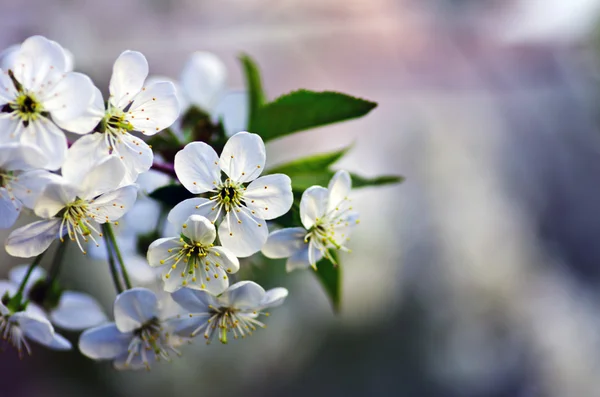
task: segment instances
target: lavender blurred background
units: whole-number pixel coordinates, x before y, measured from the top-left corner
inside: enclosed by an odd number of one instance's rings
[[[229,396],[282,396],[589,397],[600,396],[600,172],[599,91],[595,28],[600,12],[600,0],[110,0],[105,1],[37,0],[14,2],[0,0],[0,48],[4,48],[34,34],[44,34],[74,52],[77,70],[90,74],[99,87],[106,88],[114,59],[125,49],[139,50],[147,56],[152,73],[176,78],[189,53],[198,50],[213,51],[227,62],[232,87],[243,87],[236,56],[243,50],[259,61],[270,98],[297,88],[338,90],[379,102],[379,107],[363,119],[295,135],[268,145],[268,160],[271,164],[355,143],[352,153],[338,165],[366,175],[401,173],[408,178],[403,185],[357,191],[354,197],[362,219],[351,244],[353,253],[344,257],[343,313],[336,317],[310,271],[294,273],[274,282],[290,288],[291,299],[268,319],[269,328],[242,342],[225,346],[196,344],[175,362],[154,367],[151,373],[116,373],[108,363],[97,364],[75,353],[51,353],[39,348],[21,363],[10,350],[0,356],[0,396]],[[106,264],[72,255],[62,278],[68,287],[90,290],[109,308],[114,297]],[[5,274],[16,261],[2,253],[0,273]]]

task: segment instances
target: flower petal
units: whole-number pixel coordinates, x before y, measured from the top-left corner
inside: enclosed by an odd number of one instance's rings
[[[203,193],[214,189],[216,184],[221,182],[221,170],[219,164],[219,159],[213,148],[204,142],[192,142],[186,146],[176,154],[174,162],[175,171],[180,182],[191,192],[195,194]]]
[[[174,301],[191,313],[204,313],[209,311],[209,306],[218,306],[216,299],[213,295],[206,291],[200,290],[195,290],[184,288],[175,292],[171,295]]]
[[[230,251],[224,247],[215,246],[210,249],[207,259],[213,263],[219,264],[221,268],[225,269],[226,273],[235,273],[239,270],[240,266],[238,258]]]
[[[191,215],[184,224],[182,228],[182,233],[192,241],[202,244],[204,246],[210,245],[216,238],[216,231],[215,227],[206,217],[198,215]]]
[[[70,350],[72,349],[72,345],[70,341],[69,341],[61,335],[55,332],[53,335],[53,340],[47,346],[52,349],[62,351]]]
[[[18,218],[22,208],[22,204],[17,200],[13,200],[6,189],[7,188],[0,187],[0,229],[6,229],[12,227]]]
[[[123,52],[116,60],[113,67],[113,73],[109,84],[110,100],[111,104],[118,108],[123,109],[143,87],[146,78],[148,74],[148,64],[146,58],[140,52],[127,50]]]
[[[156,296],[151,290],[144,288],[134,288],[125,291],[118,295],[114,304],[114,317],[117,328],[122,332],[130,332],[141,327],[141,325],[156,317],[158,312],[158,301]]]
[[[231,286],[217,298],[218,299],[220,306],[236,308],[242,310],[251,310],[259,307],[265,296],[265,290],[259,285],[251,281],[241,281]]]
[[[288,291],[286,288],[278,287],[279,288],[274,288],[267,291],[265,295],[260,304],[260,308],[264,308],[280,306],[288,295]]]
[[[63,174],[71,184],[79,184],[82,195],[80,198],[91,199],[107,192],[117,189],[120,185],[125,175],[126,171],[124,164],[117,156],[112,155],[104,159],[96,165],[80,180],[69,179],[73,174],[68,171]]]
[[[60,120],[67,121],[79,117],[87,110],[88,106],[94,99],[95,91],[95,87],[89,77],[83,74],[74,72],[68,73],[56,83],[52,85],[50,89],[45,90],[39,99],[45,111],[50,113],[53,120]]]
[[[318,219],[323,217],[327,212],[327,205],[329,192],[325,188],[318,186],[313,186],[307,189],[306,189],[302,196],[300,204],[300,216],[303,226],[308,230],[313,226]]]
[[[53,219],[49,220],[44,220],[35,222],[14,230],[9,236],[6,241],[5,246],[6,251],[12,256],[26,258],[37,256],[46,250],[55,239],[59,237],[59,232],[61,219]],[[64,235],[64,229],[60,236]]]
[[[214,123],[222,121],[225,132],[228,137],[232,136],[238,132],[247,130],[248,126],[249,111],[248,94],[246,91],[233,91],[226,94],[218,103],[212,114],[212,119]]]
[[[278,258],[286,258],[293,255],[304,247],[305,245],[304,239],[307,232],[304,228],[297,227],[295,228],[285,228],[271,233],[268,237],[267,241],[262,248],[261,251],[266,257],[275,259]]]
[[[50,80],[55,80],[66,71],[67,62],[64,51],[59,44],[44,37],[40,36],[32,36],[25,40],[21,45],[18,51],[13,58],[13,64],[9,66],[13,71],[17,79],[27,90],[34,91],[39,91]]]
[[[36,202],[39,197],[47,185],[51,183],[60,183],[62,177],[44,170],[30,170],[20,174],[19,173],[16,183],[11,183],[12,192],[17,199],[21,201],[24,206],[30,208],[34,208]]]
[[[207,52],[195,52],[190,57],[184,66],[180,78],[185,95],[191,102],[203,110],[210,113],[214,107],[225,88],[227,73],[224,63],[214,54]]]
[[[234,212],[235,216],[229,212],[219,226],[219,236],[222,246],[229,250],[238,257],[247,257],[259,251],[267,240],[268,236],[268,229],[265,221],[254,217],[245,211]]]
[[[274,219],[283,215],[289,211],[293,203],[293,196],[291,184],[291,180],[287,175],[281,174],[274,174],[261,177],[250,183],[244,193],[244,197],[247,207],[255,213],[257,217],[268,220]]]
[[[7,69],[0,63],[0,106],[4,105],[10,102],[12,102],[17,95],[17,92],[10,78],[7,73]]]
[[[92,133],[81,137],[74,142],[68,150],[62,170],[62,174],[68,181],[81,181],[89,173],[92,168],[110,155],[106,142],[104,134],[100,133]]]
[[[14,142],[0,145],[0,169],[7,171],[24,170],[29,170],[37,168],[42,168],[47,162],[47,160],[41,151],[35,147],[21,144]]]
[[[14,112],[12,113],[0,113],[0,142],[7,143],[20,143],[20,139],[24,128],[20,118],[17,117]],[[48,160],[46,158],[46,163]]]
[[[90,207],[89,212],[93,214],[95,220],[99,223],[112,222],[121,218],[128,210],[132,208],[137,197],[137,187],[133,185],[129,185],[101,195],[90,203]]]
[[[36,215],[43,218],[52,218],[67,205],[75,200],[79,193],[79,189],[69,184],[62,182],[50,182],[46,186],[39,196],[34,206],[34,210]]]
[[[286,271],[290,272],[297,269],[305,269],[310,267],[311,265],[309,258],[309,247],[307,243],[304,247],[289,257],[286,263]],[[317,263],[322,257],[322,253],[316,249],[313,256]]]
[[[182,244],[178,237],[170,237],[168,238],[161,238],[151,243],[148,249],[147,256],[148,264],[154,267],[166,265],[170,267],[175,261],[175,259],[167,260],[167,258],[171,257],[181,249]]]
[[[344,170],[341,170],[336,172],[330,181],[328,187],[329,194],[328,203],[328,211],[335,209],[338,204],[347,198],[350,192],[352,185],[351,178],[348,172]]]
[[[50,345],[54,338],[54,330],[50,322],[45,318],[41,316],[26,312],[17,312],[11,316],[11,320],[17,322],[26,337],[39,343],[46,346]]]
[[[165,81],[155,83],[143,88],[141,92],[133,98],[133,104],[126,114],[126,118],[133,126],[136,131],[139,131],[146,135],[153,135],[162,130],[172,125],[179,115],[180,109],[174,85],[170,82]]]
[[[233,181],[240,182],[248,182],[257,178],[260,174],[265,165],[266,157],[265,145],[262,139],[259,135],[246,132],[239,132],[233,136],[227,141],[221,154],[219,163],[221,168]]]
[[[69,330],[82,330],[99,325],[107,321],[107,317],[101,307],[95,299],[89,295],[84,293],[69,291],[65,291],[61,296],[58,306],[50,312],[50,316],[51,322],[57,326]]]
[[[114,323],[110,323],[84,331],[81,335],[79,341],[79,349],[84,355],[93,359],[112,359],[122,354],[127,353],[128,347],[133,335],[129,333],[121,333]]]
[[[44,154],[48,162],[44,167],[49,170],[56,170],[61,167],[65,159],[67,151],[67,140],[64,134],[54,123],[44,116],[39,116],[37,120],[30,122],[21,135],[20,143],[36,147]]]
[[[169,222],[174,225],[179,226],[183,225],[191,215],[200,215],[206,217],[212,222],[217,222],[216,218],[217,210],[214,206],[214,202],[208,199],[202,198],[193,198],[182,201],[178,204],[169,212],[168,219]]]
[[[78,116],[64,119],[58,118],[53,119],[60,128],[78,134],[85,134],[94,130],[104,116],[105,112],[104,104],[102,95],[100,91],[97,87],[93,86],[91,98],[91,101],[88,105]]]

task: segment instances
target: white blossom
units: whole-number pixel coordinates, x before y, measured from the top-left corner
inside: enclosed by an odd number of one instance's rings
[[[215,55],[209,52],[198,51],[191,54],[184,66],[180,78],[180,83],[182,94],[186,101],[209,114],[214,123],[222,121],[227,136],[231,136],[238,132],[247,129],[249,107],[247,91],[238,90],[227,90],[227,71],[223,62]],[[185,108],[184,103],[181,108]]]
[[[35,305],[45,311],[52,324],[63,329],[75,331],[83,330],[106,322],[107,318],[98,302],[91,296],[82,292],[72,291],[61,291],[60,296],[57,302],[48,302],[48,294],[52,294],[51,287],[46,281],[47,275],[43,268],[36,267],[32,272],[25,286],[23,294],[25,298],[29,300],[29,305]],[[15,286],[19,286],[22,282],[28,270],[29,265],[20,265],[11,269],[9,273],[9,279]],[[50,307],[46,307],[47,304],[54,304]]]
[[[290,177],[282,174],[276,174],[259,177],[264,167],[266,157],[264,144],[260,136],[246,132],[239,132],[228,140],[219,159],[213,148],[202,142],[192,142],[175,155],[175,170],[179,180],[191,193],[198,194],[209,192],[213,194],[208,198],[194,198],[183,201],[171,210],[168,219],[172,224],[183,224],[192,213],[207,217],[212,223],[221,223],[218,230],[221,245],[238,257],[247,257],[260,250],[269,235],[265,220],[271,220],[285,214],[291,207],[293,200]],[[223,180],[220,172],[225,173],[227,177]]]
[[[33,169],[37,166],[43,165],[44,158],[40,151],[34,147],[14,143],[0,146],[0,229],[8,228],[12,226],[18,217],[23,207],[32,208],[38,196],[48,183],[60,179],[56,175],[41,169]]]
[[[217,234],[214,225],[205,217],[198,215],[191,215],[182,226],[180,237],[161,238],[152,243],[148,250],[147,259],[150,266],[167,266],[168,270],[163,276],[165,290],[169,292],[175,291],[182,287],[198,289],[205,289],[212,293],[217,294],[222,292],[229,286],[229,279],[228,274],[235,273],[239,270],[239,262],[236,256],[226,249],[213,244]]]
[[[0,143],[18,142],[36,147],[41,151],[45,160],[44,168],[55,170],[61,167],[67,153],[67,140],[61,128],[78,133],[82,132],[76,128],[72,128],[71,121],[84,113],[94,96],[94,85],[86,75],[69,71],[70,63],[67,54],[60,45],[41,36],[33,36],[24,41],[17,50],[12,50],[2,58],[3,67],[0,71]]]
[[[219,339],[222,343],[227,343],[228,333],[232,334],[235,339],[249,335],[259,327],[266,328],[265,324],[258,320],[259,315],[269,316],[265,309],[281,305],[288,294],[287,288],[276,288],[266,291],[259,285],[251,281],[242,281],[232,285],[220,295],[216,296],[204,290],[195,290],[184,288],[173,293],[173,299],[185,309],[189,314],[181,316],[181,321],[175,329],[175,333],[182,336],[194,337],[203,330],[208,344],[216,333]]]
[[[87,330],[80,336],[79,349],[85,355],[96,360],[113,360],[113,365],[118,369],[150,369],[150,366],[161,359],[170,360],[170,353],[180,354],[177,347],[185,341],[178,337],[170,335],[170,319],[162,316],[157,297],[151,290],[143,288],[133,288],[118,295],[114,304],[114,314],[115,322]]]
[[[3,300],[0,303],[0,335],[3,340],[7,341],[16,348],[21,357],[24,353],[31,354],[31,349],[28,340],[32,340],[40,344],[55,350],[71,350],[71,343],[55,331],[52,325],[40,308],[32,304],[21,305],[15,309],[10,309],[6,306],[10,300],[17,292],[18,288],[12,283],[6,280],[0,280],[0,296]]]
[[[153,161],[152,149],[141,139],[135,136],[132,132],[138,132],[146,136],[151,136],[168,127],[176,120],[179,114],[179,106],[174,85],[167,81],[162,81],[145,84],[148,73],[148,64],[146,59],[141,53],[134,51],[124,51],[115,62],[109,88],[110,94],[106,109],[100,92],[96,87],[94,100],[83,116],[71,122],[73,126],[90,132],[95,129],[93,133],[83,136],[74,143],[69,150],[65,164],[72,168],[77,165],[76,171],[81,174],[86,172],[105,157],[114,154],[125,164],[126,175],[122,182],[124,185],[134,183],[139,174],[149,170]]]
[[[334,249],[349,251],[345,245],[353,228],[358,222],[358,215],[353,209],[348,195],[351,189],[351,177],[346,171],[338,171],[331,180],[327,189],[319,186],[310,187],[302,195],[300,206],[300,213],[301,221],[304,227],[286,228],[272,232],[262,249],[262,253],[269,258],[289,258],[286,265],[288,271],[299,268],[316,267],[316,263],[324,256],[336,263],[327,250]]]
[[[110,156],[101,162],[80,179],[74,177],[68,168],[63,167],[63,180],[59,183],[49,183],[41,193],[34,207],[35,214],[44,219],[14,230],[9,236],[5,243],[6,250],[10,255],[25,258],[36,256],[45,251],[56,238],[62,241],[64,234],[76,242],[82,252],[87,253],[82,245],[90,240],[99,246],[97,238],[102,237],[99,224],[116,221],[135,203],[137,188],[131,185],[118,188],[125,172],[122,162],[114,156]]]

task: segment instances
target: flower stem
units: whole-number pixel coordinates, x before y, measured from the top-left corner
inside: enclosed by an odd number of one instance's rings
[[[45,251],[38,255],[35,259],[30,265],[24,278],[23,279],[15,296],[22,296],[23,293],[26,285],[34,269],[38,266],[42,259],[46,251]]]
[[[151,167],[153,169],[168,175],[174,178],[178,178],[175,172],[174,165],[169,163],[160,163],[154,162]]]
[[[124,291],[121,280],[120,281],[119,273],[114,260],[113,251],[111,247],[111,242],[109,237],[109,233],[107,227],[110,224],[106,223],[102,225],[103,235],[105,242],[108,257],[109,267],[114,284],[118,294]]]
[[[111,241],[112,247],[117,257],[120,266],[121,272],[126,288],[127,289],[131,289],[132,287],[125,265],[124,261],[117,243],[112,227],[110,223],[104,223],[105,231]]]
[[[55,253],[51,267],[47,279],[49,285],[56,279],[58,275],[63,261],[62,260],[64,256],[69,239],[65,239],[65,241],[60,243]]]

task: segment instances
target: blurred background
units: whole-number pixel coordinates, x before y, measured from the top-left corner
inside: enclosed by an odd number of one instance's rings
[[[378,102],[380,106],[365,118],[288,137],[268,145],[268,163],[275,164],[319,151],[333,150],[355,142],[354,149],[338,166],[366,175],[401,174],[408,179],[401,185],[356,191],[354,199],[362,219],[350,245],[354,253],[343,256],[343,311],[335,316],[312,271],[297,272],[267,281],[266,287],[287,286],[291,298],[268,319],[268,327],[249,339],[226,345],[197,343],[171,363],[154,366],[151,372],[117,373],[109,363],[95,363],[76,353],[53,353],[36,346],[33,356],[20,361],[11,349],[0,355],[0,397],[35,396],[273,396],[600,397],[600,117],[596,29],[600,20],[600,0],[88,0],[0,0],[0,49],[42,33],[73,52],[78,70],[90,75],[98,87],[107,88],[114,60],[125,49],[139,50],[147,56],[152,74],[177,78],[189,53],[201,49],[216,53],[227,63],[231,88],[242,88],[243,81],[236,55],[246,51],[259,62],[270,98],[294,89],[337,90]],[[114,294],[106,264],[72,251],[62,277],[66,288],[90,291],[110,310]],[[17,262],[2,252],[0,270],[2,276]],[[66,334],[74,342],[77,334]]]

